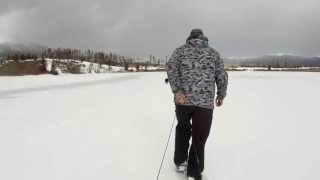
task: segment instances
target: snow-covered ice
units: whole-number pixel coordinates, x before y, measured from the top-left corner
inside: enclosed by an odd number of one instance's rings
[[[19,180],[23,179],[42,180],[86,180],[91,179],[98,180],[115,179],[146,180],[155,179],[160,163],[167,138],[174,115],[172,96],[168,85],[164,84],[165,73],[134,73],[69,75],[53,76],[49,75],[8,77],[0,77],[0,180]],[[229,72],[230,82],[228,96],[222,108],[216,108],[214,112],[214,122],[206,149],[206,168],[204,172],[209,179],[230,180],[302,180],[320,180],[320,120],[320,95],[320,73],[274,72]],[[170,144],[160,179],[166,180],[183,179],[175,173],[172,161],[173,149],[173,138]]]

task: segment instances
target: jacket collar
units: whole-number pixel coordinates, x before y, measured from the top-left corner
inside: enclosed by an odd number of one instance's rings
[[[201,48],[205,47],[206,42],[204,40],[200,39],[191,39],[187,41],[187,45],[189,45],[193,47],[197,47]]]

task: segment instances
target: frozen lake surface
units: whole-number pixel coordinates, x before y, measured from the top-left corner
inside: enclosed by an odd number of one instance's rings
[[[12,77],[0,77],[0,180],[86,180],[90,179],[97,180],[117,179],[146,180],[155,179],[160,163],[174,114],[174,109],[170,87],[164,83],[165,73],[123,73],[119,74],[71,75],[53,76],[49,75]],[[223,107],[215,109],[212,130],[206,146],[206,160],[205,175],[211,180],[320,180],[320,110],[320,73],[270,72],[229,72],[230,81],[228,95]],[[170,144],[160,179],[167,180],[184,179],[175,173],[172,160],[173,152],[173,138]]]

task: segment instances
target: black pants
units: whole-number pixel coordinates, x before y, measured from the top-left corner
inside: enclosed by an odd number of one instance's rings
[[[176,129],[175,144],[174,161],[177,166],[188,159],[187,175],[195,177],[201,174],[204,168],[204,160],[205,144],[207,139],[209,135],[212,122],[212,118],[213,110],[209,109],[192,106],[188,106],[176,105],[176,114],[178,122]],[[189,151],[189,141],[192,136],[192,143]],[[190,122],[192,118],[192,123]]]

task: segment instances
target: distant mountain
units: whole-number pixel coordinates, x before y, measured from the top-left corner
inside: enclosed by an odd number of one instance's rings
[[[46,47],[41,45],[35,44],[28,44],[10,43],[1,43],[0,46],[0,56],[4,56],[10,53],[26,53],[39,54],[44,50],[48,47]]]
[[[251,65],[260,66],[265,66],[269,65],[274,66],[301,66],[316,67],[320,67],[320,57],[308,57],[291,55],[287,55],[283,54],[284,55],[267,55],[259,57],[238,58],[225,58],[224,60],[226,65],[234,65],[253,66]]]
[[[239,65],[243,62],[247,61],[247,60],[251,58],[246,58],[240,57],[242,58],[238,57],[229,57],[227,58],[223,58],[225,64],[228,65]]]

